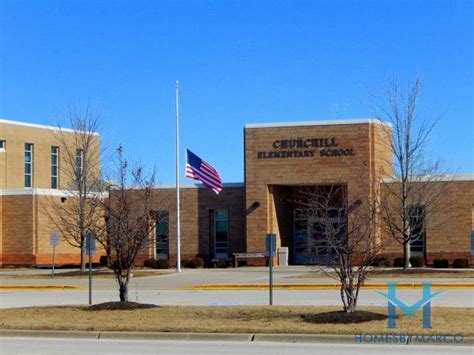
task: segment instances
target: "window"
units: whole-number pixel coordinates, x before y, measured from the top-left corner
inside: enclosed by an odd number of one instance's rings
[[[58,163],[59,147],[55,146],[51,146],[51,188],[53,189],[57,189],[58,187]]]
[[[32,187],[33,157],[33,144],[29,143],[25,143],[24,160],[25,169],[24,180],[24,186],[30,188],[28,187]]]
[[[78,181],[82,176],[83,172],[83,163],[84,153],[83,149],[76,149],[76,177]]]
[[[168,259],[169,249],[169,214],[167,210],[157,211],[155,216],[156,230],[156,259]]]
[[[5,151],[6,149],[6,141],[1,139],[0,140],[0,151]]]
[[[215,223],[215,229],[214,227],[215,235],[215,257],[223,257],[228,258],[228,214],[227,210],[219,209],[215,211],[214,219]]]
[[[411,240],[410,245],[410,251],[413,256],[423,256],[425,251],[425,218],[426,212],[424,206],[417,205],[413,205],[408,207],[408,215],[410,231]]]

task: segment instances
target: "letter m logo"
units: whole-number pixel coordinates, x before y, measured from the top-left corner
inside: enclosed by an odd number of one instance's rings
[[[423,328],[431,328],[431,299],[444,291],[439,291],[431,294],[431,284],[428,282],[423,283],[423,294],[421,299],[411,305],[408,305],[404,303],[396,297],[396,283],[390,282],[392,283],[388,283],[388,293],[377,292],[388,299],[388,328],[392,329],[396,328],[396,307],[398,307],[403,313],[409,317],[411,317],[421,306],[423,310]]]

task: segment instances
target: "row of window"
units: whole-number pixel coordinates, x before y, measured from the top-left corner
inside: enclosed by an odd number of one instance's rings
[[[34,153],[33,149],[34,145],[31,143],[25,143],[24,150],[24,187],[29,188],[33,187],[33,167]],[[50,186],[53,190],[58,188],[59,171],[59,147],[55,146],[51,146],[50,151]]]
[[[24,143],[24,187],[29,188],[33,187],[33,179],[34,147],[33,143]],[[50,151],[50,187],[53,189],[58,189],[59,185],[59,146],[51,146]],[[78,179],[82,176],[83,166],[83,149],[76,149],[76,154],[75,158],[76,162],[76,178]],[[6,141],[1,139],[0,140],[0,151],[6,151]]]

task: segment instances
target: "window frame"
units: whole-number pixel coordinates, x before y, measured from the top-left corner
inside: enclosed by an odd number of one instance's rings
[[[160,210],[155,212],[155,246],[154,250],[155,254],[155,259],[159,260],[160,259],[164,259],[168,260],[169,256],[170,235],[169,230],[169,210]],[[166,242],[166,248],[160,248],[161,250],[166,252],[159,252],[159,247],[159,243],[160,236],[165,236]],[[161,224],[166,224],[166,234],[162,233],[159,233],[159,228]]]
[[[59,189],[59,158],[60,150],[59,146],[51,146],[50,154],[51,170],[51,181],[50,181],[52,190],[53,189]],[[56,162],[54,164],[53,160],[53,156],[57,157],[56,158]],[[56,168],[56,174],[53,174],[53,168]],[[55,150],[55,152],[52,151]],[[55,183],[52,182],[54,181]]]
[[[75,155],[76,163],[76,179],[78,180],[82,178],[84,163],[84,149],[80,148],[76,148],[76,157]]]
[[[214,209],[214,237],[214,254],[215,258],[220,258],[227,259],[229,255],[229,211],[226,209]],[[225,241],[217,241],[217,222],[226,222],[226,236]],[[225,212],[226,218],[218,218],[219,212]]]
[[[416,204],[414,205],[409,205],[407,215],[408,213],[408,221],[410,229],[410,239],[413,234],[413,227],[415,223],[416,223],[415,227],[421,230],[415,232],[420,235],[414,240],[410,240],[410,256],[425,256],[426,250],[426,207],[423,205]],[[414,222],[414,218],[420,218],[423,220],[421,222]],[[414,211],[418,211],[413,215]]]
[[[34,163],[33,165],[34,157],[34,144],[32,143],[25,143],[24,146],[24,187],[27,188],[32,188],[33,186],[33,173]],[[27,161],[27,154],[29,154],[29,161]],[[27,171],[27,166],[29,166],[29,174]]]

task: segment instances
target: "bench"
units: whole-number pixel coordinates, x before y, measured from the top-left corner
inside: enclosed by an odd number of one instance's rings
[[[242,260],[259,259],[263,258],[264,259],[266,264],[268,263],[268,258],[265,253],[233,253],[233,263],[235,268],[239,267],[238,266],[238,262]]]

